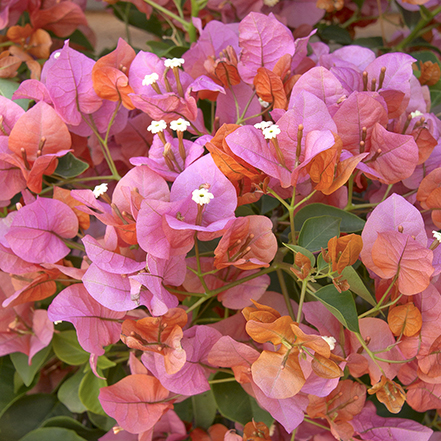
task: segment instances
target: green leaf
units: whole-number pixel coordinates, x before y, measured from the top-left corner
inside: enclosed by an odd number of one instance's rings
[[[174,404],[174,410],[182,421],[189,422],[193,421],[193,407],[191,398],[189,398],[181,402],[177,403]]]
[[[412,57],[413,57],[419,61],[423,62],[430,61],[439,64],[441,67],[441,63],[440,61],[435,54],[431,51],[415,51],[417,52],[412,52]],[[419,63],[417,63],[418,68],[419,67]]]
[[[345,29],[337,25],[331,25],[326,27],[320,31],[320,36],[323,40],[330,41],[344,45],[352,44],[352,39],[350,33]]]
[[[323,272],[323,270],[327,268],[329,266],[327,262],[324,259],[322,255],[322,253],[320,253],[317,259],[317,269],[319,272]]]
[[[354,40],[352,44],[373,49],[375,49],[383,46],[383,41],[381,37],[364,37],[362,38],[358,38]]]
[[[104,430],[96,429],[92,429],[84,426],[79,422],[70,417],[64,416],[57,416],[47,420],[43,423],[41,427],[56,427],[73,430],[81,437],[89,441],[95,441],[106,433]]]
[[[33,356],[31,365],[28,364],[28,356],[25,354],[17,352],[10,355],[12,363],[13,363],[16,370],[22,379],[24,384],[28,386],[32,383],[33,379],[45,362],[51,350],[51,346],[49,345]]]
[[[170,44],[163,41],[148,41],[147,44],[150,48],[151,51],[159,57],[181,57],[188,49],[188,47],[180,46],[174,46],[172,43]]]
[[[111,5],[114,15],[120,20],[124,22],[124,16],[127,12],[127,7],[131,8],[130,9],[127,16],[129,24],[143,30],[143,31],[148,30],[149,34],[154,34],[161,38],[163,37],[164,31],[160,22],[154,13],[148,21],[146,17],[146,14],[141,12],[132,4],[129,7],[126,2],[125,4],[119,3],[119,5]]]
[[[269,428],[272,423],[273,419],[269,413],[259,407],[255,399],[245,392],[243,388],[235,381],[232,382],[212,384],[211,387],[219,412],[226,418],[244,425],[252,420],[264,422]],[[215,379],[232,378],[228,374],[220,372],[213,377]]]
[[[261,204],[261,214],[265,214],[271,211],[280,205],[280,203],[276,198],[269,195],[263,195],[260,200]]]
[[[1,78],[0,79],[0,95],[12,100],[12,96],[14,92],[18,89],[19,85],[20,84],[13,81]],[[29,100],[27,99],[21,99],[17,100],[13,100],[13,101],[25,110],[27,110],[29,106]]]
[[[306,220],[301,228],[298,241],[299,245],[313,252],[320,251],[322,247],[327,248],[328,241],[333,237],[340,235],[340,228],[341,218],[338,217],[325,215],[326,216],[313,217]]]
[[[94,375],[92,371],[88,371],[85,375],[81,381],[79,388],[79,398],[82,404],[90,411],[96,414],[102,415],[106,415],[98,399],[99,392],[101,388],[107,386],[107,381],[99,378]],[[102,374],[99,369],[97,371],[100,376]]]
[[[77,338],[76,331],[72,330],[67,330],[54,335],[53,340],[53,348],[56,355],[59,359],[66,363],[70,365],[81,365],[89,361],[90,354],[83,350],[79,344]]]
[[[335,207],[319,203],[314,203],[302,208],[295,216],[295,227],[296,231],[300,231],[305,221],[310,218],[324,215],[338,217],[341,219],[340,228],[341,232],[350,233],[361,231],[364,227],[365,223],[366,222],[354,214],[345,211]]]
[[[252,215],[255,215],[255,213],[252,208],[249,204],[245,204],[247,205],[242,205],[238,207],[237,208],[235,212],[235,213],[237,217],[244,217]]]
[[[436,89],[432,90],[429,88],[430,89],[431,103],[431,109],[433,112],[433,109],[441,104],[441,91]]]
[[[395,5],[398,6],[399,12],[400,12],[405,24],[410,30],[414,29],[416,25],[417,25],[421,18],[421,15],[419,11],[410,11],[406,9],[404,9],[401,5],[396,2],[395,1]]]
[[[321,302],[322,302],[327,309],[348,329],[354,332],[359,332],[358,316],[355,303],[351,291],[345,291],[340,294],[334,286],[335,285],[328,285],[323,287],[316,292],[311,294]]]
[[[216,414],[217,408],[212,391],[210,390],[201,394],[193,396],[191,398],[194,415],[194,421],[195,427],[201,427],[207,430],[211,426],[214,421]]]
[[[346,279],[350,286],[350,290],[365,300],[373,306],[375,306],[376,302],[372,295],[363,282],[356,270],[352,266],[348,266],[342,271],[341,276],[342,274],[342,279]]]
[[[94,48],[93,46],[83,32],[82,32],[78,29],[76,29],[69,37],[69,41],[70,43],[74,43],[83,47],[88,51],[92,53],[94,52]]]
[[[99,356],[97,360],[97,367],[103,370],[116,366],[116,363],[110,360],[104,355],[100,356]]]
[[[42,428],[36,429],[30,432],[20,439],[20,441],[58,441],[62,440],[65,441],[85,441],[85,439],[79,436],[75,431],[64,428],[54,427],[49,427],[47,428]]]
[[[106,415],[99,415],[92,412],[87,412],[88,417],[91,422],[97,427],[105,431],[106,432],[110,431],[117,423],[114,419]]]
[[[24,396],[13,402],[9,408],[4,413],[0,419],[0,441],[18,441],[26,434],[31,431],[38,428],[44,421],[54,416],[61,415],[69,416],[70,414],[66,407],[59,402],[55,396],[47,394],[35,394]]]
[[[84,413],[87,409],[81,402],[79,398],[79,387],[82,380],[84,376],[83,372],[79,369],[74,375],[63,382],[59,389],[57,394],[58,398],[71,412],[76,413]]]
[[[297,252],[299,252],[307,257],[308,257],[311,262],[311,267],[315,267],[315,258],[313,254],[308,250],[307,249],[297,245],[295,245],[283,243],[283,245],[289,249],[294,252],[294,256]]]
[[[0,358],[0,416],[17,396],[19,396],[15,393],[14,386],[14,379],[15,369],[9,356],[4,356]]]
[[[54,173],[55,174],[65,179],[73,178],[80,175],[89,168],[89,165],[85,162],[77,158],[70,152],[64,156],[58,159],[58,165]]]

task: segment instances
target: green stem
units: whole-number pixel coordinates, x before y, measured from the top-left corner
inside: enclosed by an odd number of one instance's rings
[[[85,250],[84,246],[73,241],[68,239],[63,239],[63,243],[68,247],[71,249],[75,249],[83,251],[85,251]]]
[[[302,309],[306,293],[306,289],[308,284],[308,278],[307,278],[302,281],[302,285],[299,302],[297,315],[296,322],[300,324]]]
[[[373,361],[380,371],[385,377],[387,377],[384,372],[384,371],[378,363],[375,356],[372,351],[370,351],[364,340],[361,335],[362,334],[356,333],[354,333],[363,348],[369,356]]]
[[[263,269],[257,273],[251,275],[230,283],[219,288],[215,290],[209,291],[205,296],[200,298],[197,302],[189,307],[186,311],[188,313],[195,309],[207,300],[225,291],[248,281],[256,278],[262,275],[275,271],[279,268],[279,264],[274,264],[269,267],[264,269]]]
[[[256,93],[256,91],[254,90],[244,109],[241,115],[240,119],[244,118],[247,111],[252,102],[254,97],[255,97]],[[241,124],[237,122],[235,122],[238,124]]]
[[[143,0],[143,1],[164,14],[177,21],[188,31],[189,25],[189,23],[177,15],[162,6],[155,3],[154,1],[150,0]]]
[[[413,40],[419,36],[424,33],[424,29],[427,24],[429,24],[432,19],[441,12],[441,6],[439,6],[431,12],[430,16],[425,18],[421,18],[415,27],[408,36],[393,48],[393,51],[403,51]]]
[[[239,119],[240,123],[236,122],[236,124],[239,124],[251,119],[254,118],[261,116],[266,113],[270,110],[271,110],[272,104],[266,108],[264,110],[257,114],[242,118]]]
[[[188,29],[187,29],[189,36],[190,43],[192,43],[197,41],[197,32],[196,28],[191,20],[189,23]],[[196,0],[191,0],[191,16],[194,17],[198,17],[199,11],[199,7]]]
[[[194,235],[195,243],[195,253],[197,264],[197,275],[207,295],[211,292],[206,284],[206,283],[202,274],[200,259],[199,249],[198,244],[197,233],[196,231]]]
[[[393,186],[393,184],[389,184],[383,197],[381,201],[382,202],[387,198]]]
[[[209,380],[208,383],[211,384],[217,384],[231,382],[236,381],[236,378],[233,376],[234,377],[221,379],[215,380]]]
[[[299,202],[293,206],[293,211],[295,210],[301,205],[310,199],[317,191],[318,190],[313,190],[311,193]]]
[[[290,205],[275,192],[272,189],[268,188],[267,187],[267,192],[273,196],[288,210],[290,209]]]
[[[103,139],[97,129],[92,117],[90,115],[90,122],[82,115],[83,120],[87,123],[99,141],[101,147],[105,158],[114,179],[120,181],[121,177],[117,171],[116,167],[110,153],[107,143],[107,139],[109,132],[119,106],[118,105],[115,111],[108,126],[105,139]]]
[[[281,269],[277,269],[276,271],[281,288],[284,299],[290,316],[295,321],[295,317],[290,298],[287,288],[283,273]]]
[[[352,174],[349,179],[348,182],[348,201],[346,206],[344,210],[347,211],[349,211],[353,205],[352,201],[353,195],[353,189],[354,175]]]
[[[331,429],[328,427],[318,423],[309,418],[305,417],[304,420],[310,424],[314,425],[323,429],[330,431]]]

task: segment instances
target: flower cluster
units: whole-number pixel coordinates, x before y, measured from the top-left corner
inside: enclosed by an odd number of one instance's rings
[[[210,20],[203,28],[198,18],[186,23],[182,9],[171,13],[193,40],[197,28],[200,36],[181,58],[165,58],[150,51],[136,51],[121,38],[115,50],[95,61],[75,49],[70,41],[47,57],[40,74],[22,81],[8,97],[0,96],[0,204],[4,209],[0,222],[0,286],[1,308],[0,355],[6,360],[4,377],[18,370],[0,424],[5,424],[19,406],[41,405],[40,394],[21,396],[28,392],[50,393],[51,410],[59,400],[70,417],[87,412],[87,428],[61,417],[34,431],[48,437],[53,424],[66,435],[79,425],[104,440],[146,440],[163,438],[224,441],[259,439],[356,439],[435,440],[441,421],[435,411],[441,409],[441,246],[441,199],[441,121],[432,110],[441,82],[435,71],[404,52],[377,53],[352,43],[333,51],[309,29],[299,37],[289,29],[298,18],[279,19],[297,3],[284,1],[208,3],[206,11],[217,12],[224,21]],[[313,24],[323,16],[336,21],[353,6],[350,2],[319,2],[308,10],[306,24]],[[397,415],[405,405],[430,417],[421,422],[377,415],[374,403]],[[59,36],[64,20],[43,23],[44,9],[30,9],[32,29],[46,28]],[[11,26],[21,6],[14,2],[0,9],[0,18]],[[58,17],[81,8],[68,0],[47,8]],[[367,1],[357,11],[358,19],[382,2]],[[151,6],[135,3],[144,13],[152,14]],[[424,16],[438,9],[428,1]],[[226,23],[240,18],[238,26]]]

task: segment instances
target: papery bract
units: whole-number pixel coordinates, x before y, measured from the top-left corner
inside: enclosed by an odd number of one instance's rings
[[[11,151],[21,157],[23,148],[25,151],[27,160],[32,162],[42,155],[53,154],[63,150],[68,150],[71,146],[71,141],[69,133],[66,126],[53,108],[44,102],[38,103],[19,118],[15,124],[10,134],[8,146]]]
[[[400,418],[384,418],[376,415],[375,407],[372,402],[368,402],[362,412],[352,420],[352,424],[361,437],[363,439],[371,441],[384,441],[384,439],[390,439],[394,441],[406,441],[410,439],[417,441],[428,441],[433,431],[414,421]]]
[[[377,318],[362,318],[359,322],[361,336],[364,340],[368,339],[370,342],[368,347],[370,351],[377,353],[381,353],[381,358],[394,361],[401,360],[404,358],[395,346],[395,340],[386,322]],[[394,363],[388,363],[384,361],[378,361],[374,362],[371,358],[361,347],[360,343],[354,334],[350,334],[350,340],[352,352],[361,353],[367,360],[369,364],[369,373],[372,384],[377,383],[380,379],[381,373],[392,379],[396,376],[400,368],[400,364]],[[383,369],[380,373],[379,365]],[[385,349],[392,347],[387,351]],[[358,352],[359,349],[363,351]]]
[[[249,216],[245,218],[239,218],[229,224],[226,232],[222,238],[214,252],[215,256],[214,266],[219,269],[232,265],[242,269],[252,269],[269,266],[269,262],[273,259],[277,250],[277,242],[275,237],[272,232],[273,224],[268,218],[260,216]]]
[[[63,238],[69,239],[74,237],[78,231],[78,220],[73,211],[65,204],[57,200],[42,198],[38,197],[35,202],[24,207],[18,212],[13,221],[6,238],[14,253],[26,261],[34,263],[55,263],[69,253],[69,249],[63,242]]]
[[[168,374],[165,368],[164,359],[161,355],[149,352],[144,353],[142,360],[145,366],[160,380],[161,384],[172,392],[185,395],[195,395],[211,389],[207,380],[210,364],[208,361],[208,355],[212,347],[222,335],[216,330],[206,326],[193,326],[184,332],[184,336],[181,341],[181,344],[186,353],[186,363],[176,374]]]
[[[390,231],[379,234],[372,248],[372,257],[375,268],[375,272],[381,277],[387,279],[391,278],[398,274],[398,288],[400,292],[406,295],[416,294],[426,289],[430,282],[430,277],[434,270],[432,265],[433,255],[432,251],[422,246],[410,236],[396,231]]]
[[[47,69],[45,81],[46,86],[53,101],[55,109],[65,122],[74,126],[78,126],[82,121],[82,115],[92,113],[99,109],[102,104],[102,99],[97,96],[93,88],[91,75],[93,66],[95,64],[93,60],[69,47],[69,43],[67,40],[62,50],[57,52],[59,55]]]
[[[87,21],[83,11],[82,10],[79,5],[73,2],[59,2],[48,8],[34,10],[30,17],[33,28],[44,28],[53,32],[57,36],[65,38],[72,34],[79,25],[87,25]]]
[[[376,266],[373,261],[372,253],[372,249],[379,233],[402,230],[403,233],[409,236],[413,236],[422,247],[426,248],[427,244],[427,238],[422,217],[418,210],[411,204],[402,197],[396,194],[393,194],[383,202],[380,203],[373,211],[371,215],[368,219],[362,233],[363,248],[360,254],[361,259],[368,268],[375,272]]]
[[[124,316],[125,312],[115,312],[101,305],[91,297],[82,284],[75,284],[61,291],[51,304],[48,310],[48,316],[51,321],[56,321],[61,320],[71,322],[75,327],[80,345],[88,352],[98,355],[103,355],[105,351],[102,347],[118,342],[120,337],[121,325],[119,322]]]
[[[239,44],[242,49],[239,65],[239,73],[246,83],[252,83],[259,67],[265,67],[270,70],[274,67],[279,58],[286,53],[294,55],[294,41],[291,32],[271,14],[268,16],[261,14],[252,12],[245,18],[241,22],[239,26]]]
[[[138,374],[125,377],[117,383],[111,386],[101,388],[99,398],[101,404],[106,413],[115,418],[120,426],[131,433],[138,433],[146,431],[152,428],[155,424],[167,410],[173,407],[172,401],[166,401],[169,394],[168,390],[163,387],[157,379],[151,376]]]
[[[16,352],[20,352],[28,355],[30,365],[34,355],[49,344],[52,338],[54,328],[48,317],[47,311],[41,309],[33,311],[30,303],[7,309],[0,308],[0,356]],[[0,289],[0,300],[4,302],[8,298],[4,295],[13,290],[7,275],[1,272],[2,289]]]

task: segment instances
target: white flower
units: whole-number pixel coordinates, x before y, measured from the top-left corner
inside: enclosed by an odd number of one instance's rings
[[[423,112],[422,114],[419,110],[414,111],[416,112],[411,112],[411,115],[412,119],[414,118],[423,116]]]
[[[274,124],[270,121],[262,121],[262,122],[254,124],[254,127],[257,129],[262,129],[262,130],[267,128],[273,125]]]
[[[61,54],[61,52],[55,52],[53,57],[54,59],[58,59]]]
[[[281,131],[278,125],[274,124],[270,125],[272,126],[266,128],[263,130],[263,134],[265,137],[265,139],[271,139],[276,138],[277,135],[281,133]]]
[[[433,235],[434,238],[440,242],[441,242],[441,233],[437,231],[432,231]]]
[[[154,134],[164,131],[167,127],[167,125],[165,121],[164,120],[160,120],[158,121],[152,121],[152,123],[148,126],[147,130]]]
[[[103,184],[98,185],[94,188],[93,193],[95,197],[95,198],[99,198],[102,194],[106,193],[108,189],[108,185],[107,183],[103,183]]]
[[[214,198],[214,195],[211,193],[205,188],[199,188],[201,189],[197,189],[192,192],[192,200],[198,204],[201,205],[209,204],[210,200]]]
[[[321,338],[327,342],[330,347],[331,352],[335,347],[336,339],[334,337],[330,336],[321,336]]]
[[[181,67],[184,63],[186,61],[182,58],[174,58],[172,59],[165,59],[164,62],[164,66],[167,68]]]
[[[178,131],[183,132],[187,130],[187,126],[188,128],[190,126],[190,122],[187,121],[182,118],[178,118],[180,119],[172,121],[170,123],[170,128],[175,131]]]
[[[159,75],[157,73],[153,73],[149,75],[145,75],[145,76],[142,82],[142,86],[146,86],[154,84],[159,79]]]
[[[263,100],[259,97],[258,100],[262,107],[266,107],[265,108],[269,106],[271,104]]]

